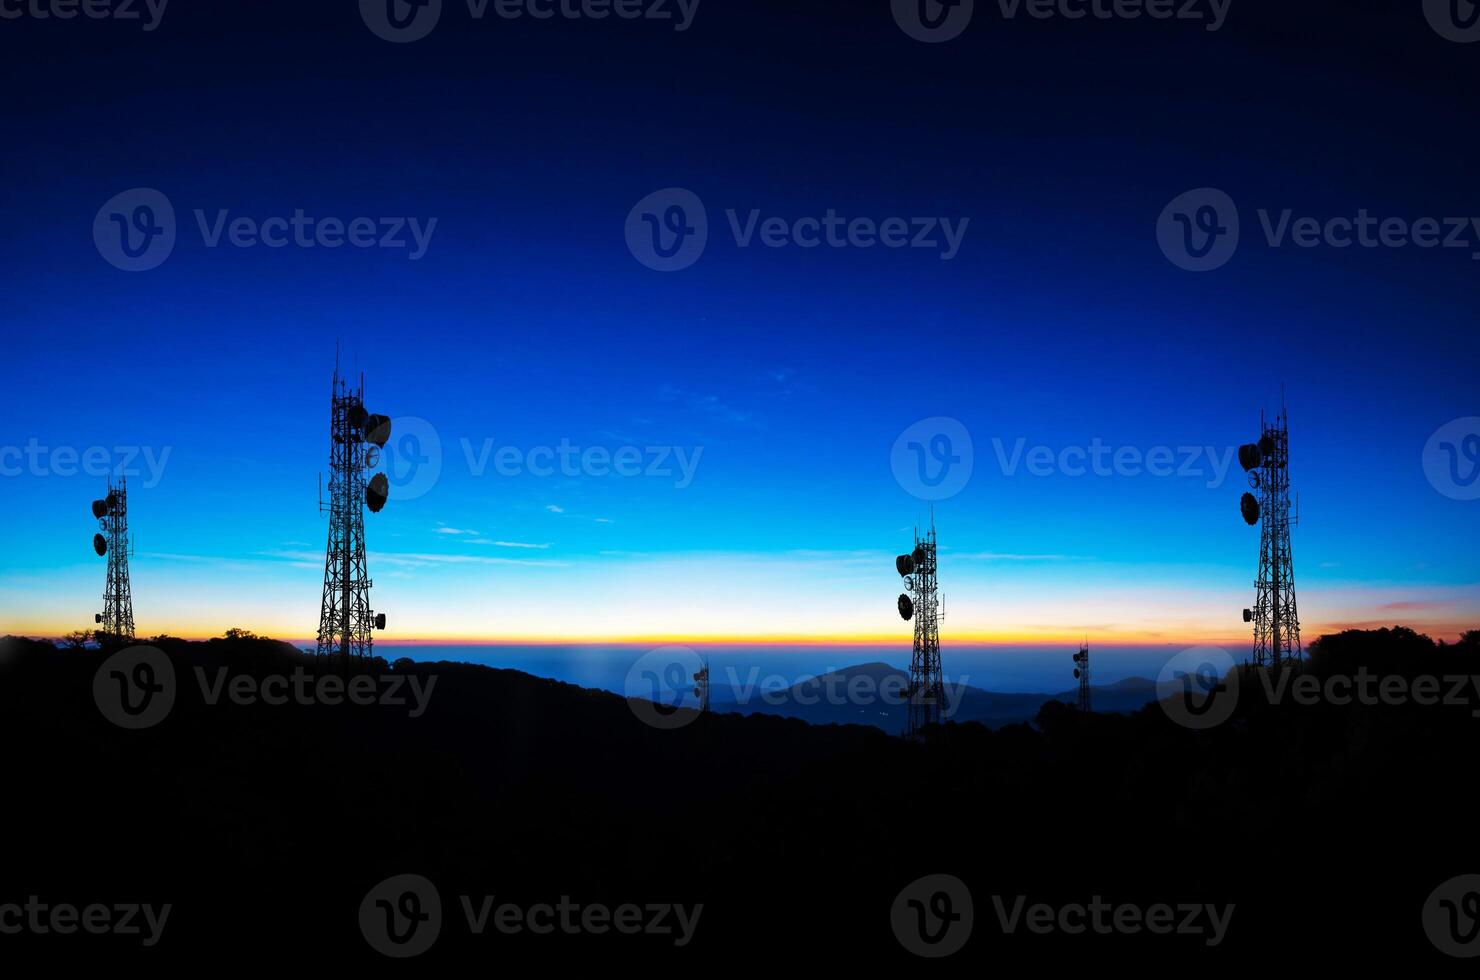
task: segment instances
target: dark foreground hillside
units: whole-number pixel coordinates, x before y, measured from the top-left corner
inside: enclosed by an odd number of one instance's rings
[[[811,966],[1052,971],[1067,964],[1189,972],[1286,961],[1321,970],[1396,961],[1427,971],[1465,966],[1435,949],[1424,929],[1424,904],[1443,881],[1480,871],[1475,819],[1480,700],[1471,679],[1458,704],[1269,704],[1256,678],[1243,677],[1235,717],[1203,732],[1176,725],[1157,704],[1130,715],[1082,716],[1050,703],[1034,727],[951,724],[913,745],[864,726],[811,726],[788,718],[712,714],[670,731],[644,724],[622,698],[507,671],[444,662],[377,672],[435,682],[418,718],[410,705],[208,704],[195,672],[260,679],[313,665],[292,647],[259,640],[160,643],[176,675],[174,707],[156,726],[130,731],[103,717],[93,687],[106,654],[6,639],[0,649],[0,731],[5,749],[0,928],[9,902],[172,906],[153,946],[132,935],[0,933],[0,963],[37,963],[95,954],[121,965],[137,957],[210,971],[246,963],[500,970],[571,959],[694,971],[797,971]],[[1118,931],[1034,934],[1020,917],[1008,933],[996,905],[1010,914],[1020,895],[1028,904],[1234,905],[1223,936]],[[1305,672],[1320,680],[1364,669],[1404,676],[1480,676],[1478,644],[1442,647],[1402,629],[1322,639]],[[685,945],[674,932],[628,935],[605,929],[472,933],[462,895],[476,914],[489,894],[491,905],[638,906],[645,923],[656,904],[703,905]],[[932,963],[904,950],[891,927],[891,906],[904,887],[928,874],[953,874],[971,890],[970,940],[950,958]],[[440,932],[424,954],[401,964],[374,951],[360,928],[360,907],[377,883],[403,873],[425,876],[441,900]],[[1462,939],[1469,911],[1461,894],[1453,914]]]

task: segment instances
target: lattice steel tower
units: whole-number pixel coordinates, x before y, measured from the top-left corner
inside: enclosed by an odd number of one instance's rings
[[[1089,650],[1087,642],[1081,645],[1078,652],[1074,654],[1073,660],[1076,665],[1073,673],[1078,682],[1078,707],[1081,712],[1091,712]]]
[[[1255,493],[1244,493],[1240,507],[1247,524],[1261,523],[1261,547],[1255,607],[1244,610],[1244,620],[1253,624],[1253,660],[1256,666],[1280,667],[1299,662],[1303,656],[1295,590],[1290,532],[1292,524],[1298,523],[1298,514],[1292,521],[1290,492],[1288,419],[1283,409],[1272,422],[1261,417],[1261,437],[1257,443],[1240,446],[1239,457]]]
[[[910,738],[918,737],[924,726],[941,722],[946,705],[938,633],[939,608],[936,535],[932,513],[930,530],[923,538],[916,529],[914,551],[896,558],[896,569],[903,578],[906,590],[896,600],[900,614],[906,620],[914,619],[914,637],[909,681],[905,692],[908,699],[908,713],[905,735]]]
[[[92,502],[92,514],[98,521],[100,532],[94,535],[94,547],[98,556],[107,556],[107,577],[105,585],[103,613],[95,615],[97,640],[102,643],[132,641],[135,636],[128,565],[129,547],[126,478],[121,476],[116,485],[109,481],[107,497]]]
[[[367,478],[368,471],[377,464],[390,432],[390,419],[365,412],[363,400],[363,377],[353,390],[335,368],[331,396],[331,447],[328,503],[320,499],[320,510],[329,516],[325,572],[316,652],[319,657],[339,657],[347,664],[354,658],[369,658],[373,652],[373,628],[385,629],[385,614],[375,615],[370,607],[369,590],[374,584],[368,575],[365,548],[364,507],[377,513],[388,499],[388,481],[383,472]]]

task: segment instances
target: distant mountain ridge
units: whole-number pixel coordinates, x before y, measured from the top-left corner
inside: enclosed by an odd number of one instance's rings
[[[828,672],[777,691],[742,677],[739,683],[714,683],[710,693],[712,710],[796,718],[815,724],[868,724],[894,733],[905,724],[903,692],[909,678],[906,672],[882,662],[871,662]],[[1077,691],[1054,693],[997,693],[968,685],[958,688],[947,678],[947,692],[952,704],[949,719],[960,722],[974,721],[992,727],[1031,721],[1046,702],[1077,702]],[[1098,712],[1132,712],[1156,700],[1156,682],[1142,677],[1130,677],[1107,685],[1091,687],[1092,709]]]

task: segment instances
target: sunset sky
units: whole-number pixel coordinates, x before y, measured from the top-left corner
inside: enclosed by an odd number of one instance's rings
[[[1355,15],[1339,54],[1305,31],[1300,56],[1234,16],[1216,47],[1196,35],[1137,58],[1135,31],[1169,32],[1173,25],[1116,25],[1118,45],[1094,46],[1089,26],[997,24],[960,41],[955,87],[858,83],[850,57],[938,64],[942,51],[909,40],[884,16],[783,14],[770,28],[793,56],[753,65],[741,21],[716,6],[680,36],[639,25],[493,23],[394,46],[323,11],[296,12],[293,31],[201,20],[173,7],[158,31],[195,40],[141,59],[102,23],[18,23],[37,72],[62,42],[91,50],[92,72],[50,78],[8,109],[10,135],[30,148],[7,162],[3,313],[7,366],[1,446],[0,632],[52,635],[90,626],[104,586],[88,504],[105,486],[66,451],[144,447],[129,463],[137,630],[207,637],[233,625],[297,640],[316,631],[326,529],[315,502],[327,459],[329,382],[340,340],[345,368],[365,372],[367,408],[397,420],[386,460],[393,499],[367,522],[373,605],[391,620],[379,641],[907,641],[892,563],[930,507],[895,478],[890,456],[900,434],[923,418],[957,419],[972,438],[970,481],[937,505],[945,643],[1242,643],[1260,541],[1237,512],[1245,476],[1227,457],[1286,396],[1302,522],[1293,535],[1297,591],[1306,638],[1347,625],[1404,623],[1447,638],[1480,625],[1479,504],[1438,493],[1421,462],[1426,442],[1441,425],[1476,413],[1475,264],[1468,251],[1270,247],[1260,237],[1258,209],[1312,214],[1449,215],[1475,209],[1473,155],[1454,155],[1453,127],[1474,125],[1441,91],[1408,101],[1369,99],[1363,85],[1420,86],[1422,62],[1344,61],[1354,36],[1376,47],[1389,25]],[[953,259],[928,250],[738,246],[726,211],[766,215],[970,219]],[[298,208],[315,217],[437,219],[425,249],[210,246],[196,216],[291,217]],[[1174,196],[1195,187],[1222,187],[1243,209],[1245,243],[1228,266],[1200,275],[1179,270],[1157,248],[1156,218]],[[639,199],[668,186],[691,189],[708,207],[709,247],[692,268],[656,273],[627,251],[623,224]],[[135,187],[157,188],[174,205],[178,242],[158,269],[121,272],[94,247],[93,220],[109,198]],[[1063,473],[1061,453],[1097,446],[1142,457],[1164,446],[1183,475]],[[533,472],[562,448],[632,451],[660,474]],[[1084,45],[1078,74],[1034,77],[1035,50],[1052,43]],[[240,85],[228,52],[246,42],[281,73]],[[1034,475],[1019,450],[1047,447],[1053,472]],[[1233,69],[1247,72],[1236,101],[1217,82]],[[606,99],[613,74],[642,98]],[[1475,55],[1434,44],[1433,60]]]

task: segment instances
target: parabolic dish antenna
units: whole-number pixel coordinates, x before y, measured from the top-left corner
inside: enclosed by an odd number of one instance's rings
[[[387,502],[389,490],[388,479],[384,473],[376,473],[367,484],[365,494],[366,504],[372,512],[379,512]]]
[[[1240,506],[1241,512],[1247,524],[1254,525],[1258,523],[1260,516],[1260,506],[1253,494],[1245,492],[1241,497]]]

